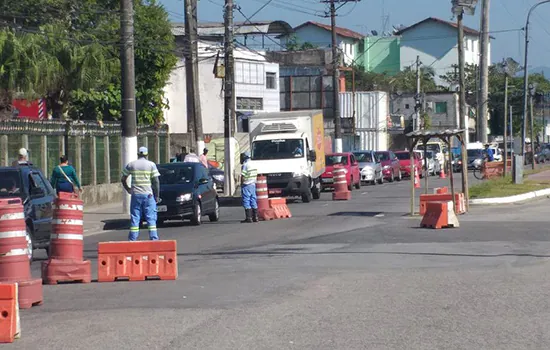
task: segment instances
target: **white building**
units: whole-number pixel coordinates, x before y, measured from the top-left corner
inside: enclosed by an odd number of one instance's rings
[[[457,42],[458,30],[457,25],[458,24],[431,17],[403,29],[395,34],[401,36],[400,44],[401,68],[413,65],[419,55],[424,66],[432,68],[436,74],[436,83],[443,84],[439,76],[454,70],[453,65],[458,65],[458,49]],[[480,32],[468,27],[464,27],[464,38],[465,60],[465,64],[479,64],[479,38]],[[491,62],[490,57],[490,45],[489,48],[489,62]]]
[[[238,48],[234,50],[235,64],[235,78],[236,112],[263,111],[267,112],[280,111],[279,78],[279,64],[268,62],[261,52],[255,52],[244,49]],[[199,92],[203,124],[203,130],[204,134],[223,133],[224,127],[224,102],[223,79],[215,77],[214,70],[218,53],[218,65],[223,64],[223,47],[220,43],[199,41]],[[169,125],[171,133],[187,133],[187,105],[186,86],[185,60],[181,57],[171,76],[169,83],[165,89],[165,95],[169,103],[169,109],[165,110],[164,115],[165,121]]]
[[[285,47],[295,37],[298,45],[309,43],[319,48],[330,47],[332,46],[331,26],[316,22],[308,21],[294,28],[294,33],[279,36],[281,46]],[[363,39],[363,35],[345,28],[337,27],[336,29],[338,46],[343,54],[343,62],[348,65],[354,61],[356,52],[355,46]]]

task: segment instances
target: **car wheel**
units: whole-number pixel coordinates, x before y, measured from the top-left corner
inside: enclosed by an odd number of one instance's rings
[[[349,191],[353,191],[354,181],[353,177],[351,177],[350,180],[350,184],[348,185],[348,189]]]
[[[382,177],[382,173],[380,177],[377,181],[378,181],[378,184],[383,184],[384,180],[383,175]]]
[[[301,197],[303,203],[310,203],[313,198],[313,196],[311,188],[308,188],[305,193],[302,194]]]
[[[402,174],[400,170],[399,169],[398,178],[397,176],[397,181],[402,181]]]
[[[157,226],[159,226],[159,227],[164,225],[165,224],[165,220],[157,220]]]
[[[374,186],[375,185],[377,184],[377,180],[376,179],[370,182],[370,184]]]
[[[197,226],[201,225],[202,218],[202,214],[201,207],[200,203],[196,203],[194,207],[193,213],[193,217],[191,219],[191,223],[196,226]]]
[[[359,190],[360,188],[361,190],[361,180],[359,180],[355,185],[355,189]]]
[[[321,186],[319,182],[317,182],[316,184],[315,182],[313,189],[312,188],[312,193],[313,199],[317,200],[320,199],[321,195]]]
[[[388,180],[390,182],[394,182],[395,178],[393,169]]]
[[[28,250],[27,254],[29,259],[29,263],[31,263],[33,260],[34,253],[32,233],[31,229],[27,226],[26,229],[26,236],[27,250]]]
[[[218,200],[215,201],[215,205],[214,212],[210,214],[209,215],[209,221],[214,222],[220,221],[219,220],[220,212]]]

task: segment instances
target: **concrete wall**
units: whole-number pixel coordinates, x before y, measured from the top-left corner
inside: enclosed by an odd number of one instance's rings
[[[123,190],[121,182],[118,183],[106,184],[91,186],[84,186],[83,189],[82,198],[84,202],[85,207],[98,206],[115,203],[122,203],[122,198]]]
[[[439,76],[454,70],[452,66],[458,64],[457,30],[444,24],[433,22],[426,22],[403,33],[401,39],[401,68],[412,65],[416,60],[418,54],[424,66],[429,66],[435,70],[436,74],[436,83],[443,84]],[[478,56],[479,50],[478,37],[465,34],[465,49],[466,64],[478,64]]]
[[[426,94],[425,101],[425,109],[431,118],[432,129],[450,129],[459,128],[458,99],[458,94],[454,93],[435,93],[433,94]],[[404,115],[406,123],[411,120],[415,112],[415,99],[413,94],[404,94],[400,97],[394,98],[391,103],[392,105],[392,113]],[[447,113],[436,113],[436,103],[447,103]]]
[[[360,45],[356,45],[359,49],[356,56],[358,64],[364,67],[366,72],[385,73],[392,75],[396,74],[401,70],[400,47],[400,37],[382,37],[372,36],[370,37],[365,37],[364,42]]]

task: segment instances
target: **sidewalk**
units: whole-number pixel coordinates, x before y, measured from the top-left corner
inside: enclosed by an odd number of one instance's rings
[[[129,227],[129,215],[122,213],[122,203],[114,203],[100,206],[96,206],[84,209],[84,235],[87,236],[105,232],[111,230],[117,230],[124,229]]]
[[[543,182],[549,182],[550,184],[550,170],[546,170],[535,174],[528,175],[527,178],[529,180]]]

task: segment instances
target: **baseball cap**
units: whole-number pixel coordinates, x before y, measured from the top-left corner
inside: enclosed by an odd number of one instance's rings
[[[148,149],[145,147],[140,147],[139,150],[139,154],[142,155],[148,155]]]
[[[28,151],[24,148],[20,148],[22,149],[19,149],[19,153],[17,153],[21,156],[27,157],[26,156],[28,155]]]

